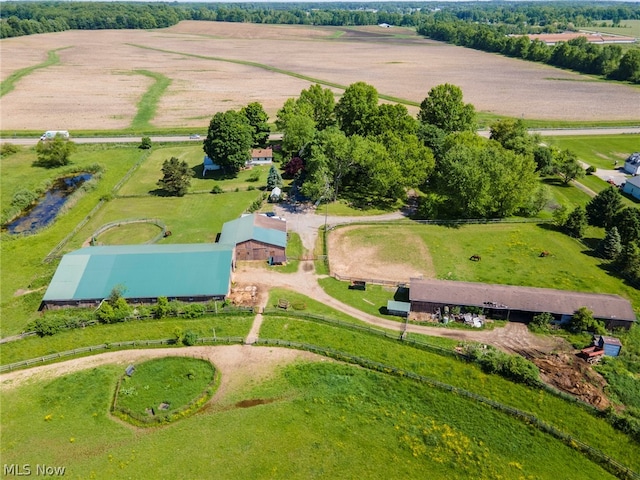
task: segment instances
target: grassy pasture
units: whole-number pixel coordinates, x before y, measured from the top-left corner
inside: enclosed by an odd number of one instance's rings
[[[351,228],[349,235],[354,244],[371,245],[378,238],[385,238],[390,229],[398,237],[413,242],[418,240],[426,245],[430,253],[437,278],[455,280],[554,288],[601,293],[617,293],[630,299],[636,308],[640,308],[640,293],[620,280],[610,275],[600,267],[602,260],[589,255],[584,244],[557,231],[548,225],[524,224],[465,225],[458,228],[434,225],[412,225],[373,225]],[[410,249],[399,249],[397,254],[405,256],[402,263],[411,263],[414,252]],[[480,262],[469,262],[469,256],[478,254],[483,258]],[[544,258],[538,257],[541,251],[551,251],[551,256]]]
[[[606,22],[610,24],[605,27],[600,26],[589,29],[601,32],[608,33],[625,36],[629,36],[633,37],[640,38],[640,20],[624,20],[620,22],[620,27],[613,27],[610,22]]]
[[[259,335],[265,338],[278,338],[324,346],[421,374],[448,384],[457,386],[522,410],[530,412],[547,422],[585,442],[606,452],[613,457],[631,463],[629,455],[637,455],[640,451],[640,446],[622,433],[614,431],[610,425],[579,407],[546,392],[532,389],[483,372],[475,365],[408,347],[394,341],[378,339],[366,334],[292,318],[280,317],[266,317]],[[612,437],[606,438],[605,431],[611,433]],[[633,460],[632,464],[639,466],[637,460]]]
[[[3,436],[3,460],[9,463],[66,465],[68,477],[114,478],[125,475],[137,478],[204,478],[216,471],[216,478],[418,478],[428,470],[435,478],[571,478],[580,479],[613,477],[565,445],[515,420],[464,399],[412,382],[362,370],[348,365],[299,363],[277,371],[268,382],[245,383],[226,393],[217,403],[193,416],[166,428],[146,430],[144,435],[112,420],[107,413],[109,398],[122,367],[107,366],[79,372],[44,383],[29,384],[1,393]],[[266,399],[270,402],[249,408],[238,408],[237,400]],[[175,445],[180,445],[180,454],[170,454],[171,461],[157,461]]]
[[[102,245],[127,245],[144,243],[152,239],[161,232],[160,227],[154,224],[148,223],[133,223],[118,226],[108,230],[101,234],[96,238],[97,242]]]
[[[146,361],[135,366],[135,370],[131,376],[123,375],[116,401],[118,408],[127,410],[143,418],[148,415],[147,409],[154,409],[157,415],[169,415],[179,411],[204,392],[205,388],[213,381],[215,372],[214,366],[209,361],[186,357],[166,357]],[[159,407],[163,402],[167,406],[164,411]]]

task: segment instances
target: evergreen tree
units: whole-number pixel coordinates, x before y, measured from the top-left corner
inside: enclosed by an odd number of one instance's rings
[[[618,213],[622,206],[622,197],[616,188],[611,187],[602,191],[590,200],[586,206],[586,212],[589,224],[600,227],[609,228],[614,224],[616,214]]]
[[[274,165],[271,165],[268,175],[267,182],[267,189],[272,190],[276,187],[281,187],[283,184],[282,178],[280,174]]]
[[[158,181],[157,185],[169,195],[172,196],[184,196],[190,187],[190,180],[194,173],[185,161],[181,161],[175,157],[171,157],[171,159],[164,161],[162,169],[163,174],[163,178]]]
[[[608,230],[604,238],[598,245],[595,251],[602,257],[609,260],[614,259],[621,253],[622,246],[618,230],[615,226]]]
[[[621,242],[624,244],[640,240],[640,209],[633,207],[626,207],[619,211],[614,222],[620,235]]]
[[[576,238],[582,238],[584,234],[584,231],[587,225],[587,220],[586,213],[583,207],[578,206],[569,214],[564,224],[564,228],[569,235]]]

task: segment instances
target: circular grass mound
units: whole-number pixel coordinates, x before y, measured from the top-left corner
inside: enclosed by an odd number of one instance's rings
[[[167,231],[164,223],[156,219],[128,219],[109,223],[102,226],[94,232],[91,238],[92,245],[117,245],[155,243],[164,237]]]
[[[191,415],[198,411],[214,394],[218,383],[217,371],[211,363],[207,361],[188,357],[168,357],[151,360],[128,368],[118,383],[115,392],[111,410],[113,414],[124,420],[137,426],[152,426],[169,423]]]

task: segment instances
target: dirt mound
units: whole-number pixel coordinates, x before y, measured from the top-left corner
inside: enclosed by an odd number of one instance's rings
[[[580,358],[572,354],[562,353],[533,359],[532,361],[538,366],[542,380],[546,383],[562,391],[570,394],[600,409],[608,407],[610,403],[604,392],[606,382],[603,377],[593,370],[589,364]]]

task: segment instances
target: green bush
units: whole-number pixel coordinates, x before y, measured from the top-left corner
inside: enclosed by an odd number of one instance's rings
[[[546,312],[539,314],[534,316],[532,320],[528,326],[530,330],[536,332],[545,333],[549,331],[549,325],[554,319],[553,314]]]
[[[471,360],[479,364],[482,369],[487,373],[494,373],[516,382],[532,386],[540,386],[539,369],[535,364],[518,355],[510,355],[491,347],[484,348],[476,344],[466,346],[466,353]]]
[[[38,199],[38,194],[34,192],[30,191],[26,189],[21,189],[14,194],[11,203],[12,206],[18,208],[19,210],[23,210],[29,206]]]
[[[247,179],[248,182],[258,182],[260,178],[260,171],[256,170],[254,171],[253,171]]]
[[[141,142],[141,143],[138,148],[141,149],[150,149],[152,146],[151,138],[147,136],[146,137],[142,137]]]
[[[184,335],[182,339],[182,341],[183,345],[187,346],[191,346],[195,345],[198,339],[198,337],[197,333],[190,330],[188,330]]]
[[[220,194],[224,192],[222,188],[221,189],[220,185],[219,185],[215,184],[210,193],[215,194]]]
[[[156,305],[151,308],[151,311],[154,318],[159,319],[166,317],[169,311],[168,299],[165,297],[158,297]]]
[[[0,156],[8,156],[16,153],[20,151],[20,147],[16,145],[9,143],[3,143],[1,144],[0,145]]]
[[[185,318],[198,318],[203,316],[206,312],[205,306],[201,304],[190,304],[185,306],[183,310],[183,314]]]

